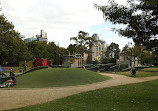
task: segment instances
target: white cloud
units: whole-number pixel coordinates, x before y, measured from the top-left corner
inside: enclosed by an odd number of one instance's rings
[[[28,37],[30,37],[40,33],[40,30],[43,29],[47,32],[49,42],[50,41],[59,41],[61,46],[67,47],[69,45],[70,41],[69,42],[70,37],[76,36],[78,31],[82,30],[88,32],[90,29],[90,27],[104,22],[101,12],[94,8],[94,3],[101,4],[107,3],[107,1],[105,0],[1,0],[2,8],[2,10],[5,16],[15,25],[15,29],[19,31],[22,34]],[[123,1],[121,0],[116,0],[119,1]]]

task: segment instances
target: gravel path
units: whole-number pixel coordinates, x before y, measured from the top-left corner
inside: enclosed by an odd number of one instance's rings
[[[133,83],[137,83],[147,81],[154,80],[158,79],[158,76],[147,77],[139,78],[133,78],[121,75],[100,73],[103,75],[109,76],[113,78],[110,80],[105,81],[97,83],[85,85],[75,86],[65,87],[47,88],[33,88],[13,89],[0,89],[0,110],[5,110],[10,109],[27,106],[28,105],[40,104],[43,103],[57,99],[69,96],[80,93],[92,90],[114,86],[129,84]]]

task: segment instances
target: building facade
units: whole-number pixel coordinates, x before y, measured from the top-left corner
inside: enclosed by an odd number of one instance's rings
[[[99,40],[99,36],[97,34],[93,34],[92,37],[95,41],[92,47],[92,53],[93,51],[92,56],[92,61],[101,61],[101,60],[105,55],[106,48],[105,41]]]

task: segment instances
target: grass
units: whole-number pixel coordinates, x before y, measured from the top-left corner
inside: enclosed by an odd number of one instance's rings
[[[158,67],[156,68],[147,68],[141,70],[148,71],[158,71]]]
[[[158,107],[157,102],[158,104],[158,80],[154,80],[154,81],[147,82],[134,84],[119,86],[118,86],[92,91],[87,92],[76,95],[71,96],[57,100],[45,103],[46,104],[41,104],[30,106],[25,107],[16,109],[12,109],[12,111],[51,111],[49,110],[54,111],[157,111]]]
[[[154,76],[158,76],[158,72],[147,72],[141,71],[137,71],[136,74],[135,78],[136,77],[147,77]],[[129,71],[125,71],[127,72],[108,72],[114,74],[119,74],[127,76],[131,76],[131,72]]]
[[[17,85],[14,87],[12,88],[37,88],[54,87],[72,86],[79,85],[90,84],[92,83],[104,81],[108,79],[110,79],[110,77],[104,76],[99,74],[95,72],[90,71],[82,69],[74,68],[50,68],[48,69],[41,69],[36,71],[30,72],[21,76],[18,76],[17,79]]]

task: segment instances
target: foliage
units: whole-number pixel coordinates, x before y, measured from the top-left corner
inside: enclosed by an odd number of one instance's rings
[[[47,42],[43,41],[44,42],[33,41],[28,43],[27,44],[28,48],[32,55],[33,56],[32,59],[37,58],[48,58],[46,59],[51,60],[52,64],[58,65],[56,64],[62,64],[63,60],[63,55],[68,54],[67,50],[64,48],[57,46],[56,45],[54,42],[51,42],[47,44]]]
[[[74,40],[76,44],[77,52],[81,53],[79,54],[84,54],[82,53],[87,52],[86,42],[86,38],[90,35],[88,33],[83,31],[79,31],[78,34],[78,36],[76,37],[71,37],[70,40]]]
[[[14,30],[14,25],[7,20],[3,15],[0,15],[0,48],[1,46],[0,51],[0,64],[4,64],[4,65],[12,63],[18,63],[18,61],[23,60],[29,59],[30,58],[30,54],[28,50],[26,45],[20,36],[20,34]]]
[[[71,37],[70,40],[74,40],[75,42],[74,46],[72,44],[71,47],[74,47],[75,46],[76,47],[72,49],[74,49],[74,52],[79,52],[77,53],[83,54],[84,52],[87,53],[92,53],[91,49],[93,45],[93,44],[95,41],[91,36],[90,38],[89,33],[83,31],[79,31],[78,34],[79,35],[75,37]]]
[[[126,6],[122,5],[119,5],[112,0],[110,0],[110,5],[101,6],[95,4],[98,10],[102,11],[104,16],[104,19],[113,23],[114,24],[123,24],[127,26],[125,29],[116,29],[116,33],[117,32],[121,35],[126,37],[131,38],[137,43],[141,43],[151,49],[155,51],[158,50],[158,38],[157,40],[158,34],[158,26],[157,22],[158,16],[158,10],[157,12],[158,6],[158,1],[156,0],[128,0],[128,4]],[[137,1],[139,2],[136,2]]]
[[[153,60],[153,57],[152,52],[146,50],[146,47],[145,47],[141,45],[135,44],[134,46],[130,47],[126,45],[125,46],[123,49],[122,53],[124,53],[127,57],[128,60],[135,63],[138,59],[139,63],[146,64],[152,64]]]
[[[70,53],[71,54],[75,53],[79,53],[77,49],[77,45],[75,44],[70,44],[67,48],[67,49]]]
[[[49,54],[49,52],[47,50],[47,42],[45,41],[41,42],[43,41],[40,42],[36,41],[32,41],[28,43],[27,44],[28,48],[31,53],[34,59],[35,58],[48,58]]]

